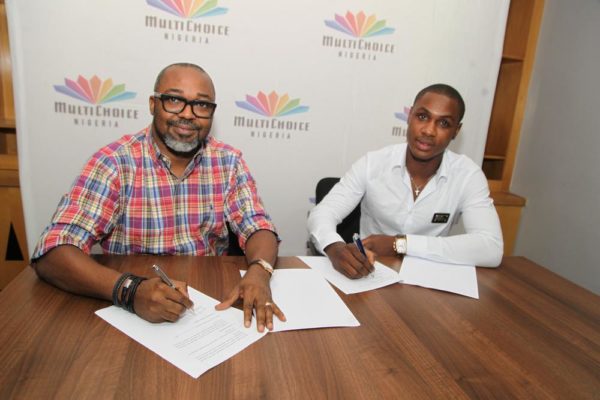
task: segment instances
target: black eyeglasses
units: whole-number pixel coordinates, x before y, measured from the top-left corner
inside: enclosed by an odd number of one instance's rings
[[[160,99],[164,110],[169,113],[178,114],[184,111],[187,105],[190,105],[193,114],[198,118],[211,118],[218,104],[202,100],[188,100],[182,97],[155,92],[153,97]]]

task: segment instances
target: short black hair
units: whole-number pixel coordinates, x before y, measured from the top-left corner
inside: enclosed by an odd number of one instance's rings
[[[154,89],[155,93],[158,89],[161,80],[165,72],[169,69],[173,67],[184,67],[193,68],[203,73],[207,74],[205,70],[201,67],[195,64],[191,63],[184,62],[180,62],[178,63],[174,63],[167,66],[162,69],[157,76],[155,82]]]
[[[414,100],[413,105],[422,97],[427,93],[434,93],[446,96],[457,101],[459,108],[459,122],[461,122],[465,113],[465,104],[463,99],[459,92],[456,89],[449,85],[440,83],[430,85],[419,91]]]

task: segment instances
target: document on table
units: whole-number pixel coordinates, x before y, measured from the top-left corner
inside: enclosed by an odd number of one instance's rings
[[[195,378],[239,352],[264,336],[267,332],[258,333],[255,318],[250,328],[244,328],[243,323],[243,312],[235,308],[219,311],[214,310],[214,306],[220,302],[188,286],[188,291],[191,299],[194,303],[194,313],[188,310],[177,322],[151,323],[123,309],[113,306],[96,311],[96,314],[110,324],[185,372]]]
[[[442,263],[409,256],[404,256],[399,276],[403,283],[451,292],[478,299],[478,287],[475,266]]]
[[[328,257],[318,256],[300,256],[299,259],[315,270],[322,274],[324,278],[341,290],[346,294],[352,294],[377,289],[391,284],[398,283],[401,279],[396,271],[378,262],[374,262],[375,270],[371,275],[358,279],[351,279],[334,269]]]
[[[323,278],[319,272],[311,269],[276,269],[271,279],[271,288],[273,300],[285,314],[287,321],[282,323],[275,315],[273,318],[274,332],[292,330],[331,327],[351,327],[360,326],[359,322],[333,289]]]

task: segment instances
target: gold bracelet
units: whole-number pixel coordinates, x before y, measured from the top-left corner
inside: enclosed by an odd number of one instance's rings
[[[261,266],[264,270],[268,272],[271,277],[272,275],[274,270],[272,266],[266,261],[262,259],[255,259],[248,263],[248,267],[249,267],[254,264],[257,264]]]

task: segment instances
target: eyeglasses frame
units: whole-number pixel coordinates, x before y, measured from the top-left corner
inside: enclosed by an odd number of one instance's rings
[[[183,112],[188,105],[190,106],[192,113],[196,118],[207,119],[212,118],[217,107],[216,103],[204,100],[187,100],[185,97],[164,93],[154,92],[152,97],[159,99],[161,103],[163,110],[168,113],[175,114],[179,114]],[[169,111],[165,108],[163,95],[180,100],[185,104],[182,109],[178,112]],[[213,106],[210,116],[198,116],[194,111],[193,107],[194,103],[202,103],[209,104]]]

